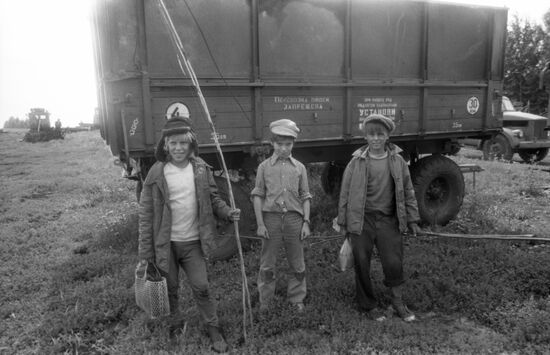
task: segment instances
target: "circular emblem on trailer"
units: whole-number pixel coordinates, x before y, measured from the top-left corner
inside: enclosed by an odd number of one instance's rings
[[[467,102],[467,112],[472,115],[476,114],[478,112],[479,108],[480,105],[479,100],[477,97],[473,96],[474,97],[470,97]]]
[[[167,107],[166,112],[165,118],[168,119],[177,117],[188,118],[190,117],[188,107],[184,104],[180,102],[174,102]]]

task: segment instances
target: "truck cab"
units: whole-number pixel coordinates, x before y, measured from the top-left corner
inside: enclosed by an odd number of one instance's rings
[[[550,147],[549,126],[549,120],[545,117],[516,110],[508,97],[502,96],[502,106],[503,116],[502,120],[503,126],[502,132],[496,135],[493,140],[488,140],[483,143],[484,158],[499,158],[505,160],[512,160],[514,153],[518,153],[522,160],[526,162],[537,162],[543,160],[547,155]]]

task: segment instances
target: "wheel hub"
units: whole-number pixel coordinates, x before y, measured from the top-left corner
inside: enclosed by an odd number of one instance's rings
[[[443,178],[440,177],[433,180],[428,187],[426,194],[427,199],[430,206],[437,208],[443,202],[446,200],[449,193],[449,186]]]
[[[500,146],[502,145],[498,143],[492,143],[490,147],[490,151],[492,155],[499,158],[503,156],[505,149],[504,151],[504,147]]]

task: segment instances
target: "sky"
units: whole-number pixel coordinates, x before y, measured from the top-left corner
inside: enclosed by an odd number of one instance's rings
[[[64,127],[77,126],[79,122],[91,123],[97,103],[90,18],[91,0],[0,0],[0,127],[12,116],[24,119],[30,108],[39,107],[46,108],[51,114],[51,122],[60,119]],[[509,7],[509,15],[516,15],[542,24],[542,16],[550,7],[550,2],[543,0],[455,0],[450,2]]]
[[[52,124],[58,117],[64,126],[76,126],[80,122],[92,122],[96,101],[96,91],[89,10],[90,0],[0,0],[0,128],[11,115],[23,119],[30,108],[39,107],[46,108],[51,114]]]

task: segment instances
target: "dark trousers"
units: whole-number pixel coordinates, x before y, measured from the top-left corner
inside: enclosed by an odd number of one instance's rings
[[[179,273],[180,266],[186,275],[190,285],[198,308],[204,322],[209,325],[218,326],[217,306],[209,290],[206,262],[201,247],[200,240],[188,242],[170,242],[171,246],[171,251],[168,274],[163,273],[167,280],[168,295],[171,314],[174,322],[177,322],[181,316],[178,305]]]
[[[403,242],[396,216],[390,216],[379,213],[365,214],[363,230],[361,234],[351,234],[351,242],[353,250],[355,274],[356,286],[356,300],[360,309],[369,310],[377,307],[377,301],[374,295],[373,288],[370,276],[370,265],[374,245],[378,250],[382,265],[385,278],[383,283],[388,287],[393,287],[401,285],[404,281],[403,274]]]

